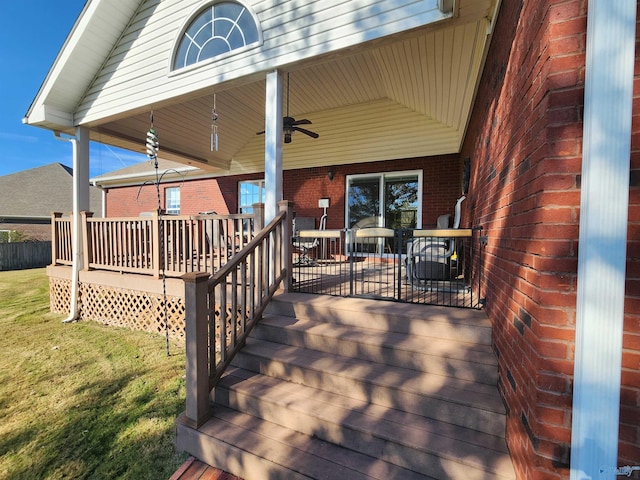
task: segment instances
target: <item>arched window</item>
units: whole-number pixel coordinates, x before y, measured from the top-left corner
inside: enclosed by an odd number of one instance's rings
[[[241,4],[230,1],[223,1],[210,5],[200,12],[190,23],[179,40],[173,64],[173,69],[178,69],[246,47],[259,42],[260,38],[258,27],[251,13]]]

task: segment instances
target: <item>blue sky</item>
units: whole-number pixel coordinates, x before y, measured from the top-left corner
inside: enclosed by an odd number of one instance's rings
[[[68,34],[85,4],[85,0],[22,0],[3,3],[3,15],[4,21],[0,30],[0,57],[2,66],[0,70],[0,176],[57,162],[72,166],[71,144],[55,139],[51,131],[22,124],[22,120],[54,61]],[[145,159],[143,155],[93,143],[91,147],[90,176],[94,176],[125,167]]]

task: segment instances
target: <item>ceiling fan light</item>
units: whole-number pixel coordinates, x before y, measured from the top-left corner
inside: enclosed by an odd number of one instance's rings
[[[283,128],[284,138],[284,143],[291,143],[294,130],[289,124],[285,124]]]

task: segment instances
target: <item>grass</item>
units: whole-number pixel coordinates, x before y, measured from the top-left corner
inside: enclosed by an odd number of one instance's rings
[[[63,316],[49,313],[48,281],[44,269],[0,273],[0,479],[168,479],[188,456],[174,451],[174,420],[184,408],[184,348],[172,343],[171,356],[167,356],[163,336],[107,327],[94,322],[62,324]]]

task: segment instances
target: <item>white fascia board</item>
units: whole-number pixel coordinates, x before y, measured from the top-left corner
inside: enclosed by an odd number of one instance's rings
[[[73,122],[73,114],[69,112],[65,112],[45,104],[38,104],[32,111],[29,117],[23,118],[23,123],[38,126],[44,126],[53,130],[65,130],[74,127]]]
[[[51,105],[56,103],[50,97],[60,83],[64,81],[64,76],[69,74],[70,69],[82,68],[82,63],[76,52],[85,41],[85,37],[98,27],[94,24],[98,22],[96,12],[113,7],[114,0],[87,0],[85,5],[54,61],[33,101],[23,119],[24,124],[43,126],[54,130],[56,125],[62,127],[75,126],[74,111],[85,93],[85,90],[78,89],[73,103],[65,106],[56,105],[55,109],[51,110],[53,117],[49,116]],[[100,46],[94,37],[90,43],[96,55],[102,55],[106,56],[113,46],[110,42],[104,41]],[[119,35],[124,25],[112,24],[98,26],[103,29],[109,26]],[[56,123],[55,116],[67,119],[71,118],[70,122],[66,121],[60,124]],[[136,10],[141,0],[136,0],[132,11]],[[119,0],[117,5],[120,9],[124,4],[123,0]],[[87,72],[92,78],[97,72]],[[77,61],[75,66],[72,60]]]
[[[63,69],[70,57],[75,45],[79,42],[83,32],[87,27],[91,16],[91,12],[94,12],[100,2],[105,0],[88,0],[54,61],[24,118],[23,122],[32,125],[44,122],[43,117],[38,117],[35,113],[43,109],[45,103],[48,95],[56,82],[59,78]],[[42,110],[41,115],[45,113]]]
[[[133,174],[126,174],[109,176],[105,176],[101,178],[94,178],[90,179],[90,184],[105,188],[122,187],[127,186],[140,185],[143,181],[151,179],[155,181],[155,170],[151,169],[150,170]],[[166,183],[184,180],[188,178],[190,180],[214,178],[222,175],[204,172],[199,168],[191,166],[180,167],[182,168],[161,169],[161,173],[165,173],[160,183]]]

